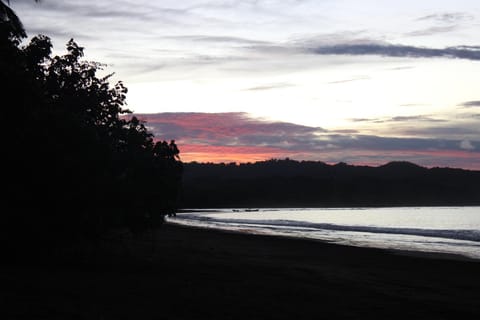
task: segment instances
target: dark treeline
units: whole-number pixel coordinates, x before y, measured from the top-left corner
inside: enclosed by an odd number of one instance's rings
[[[184,178],[181,204],[183,208],[234,207],[314,207],[364,206],[463,205],[480,205],[480,171],[444,168],[426,168],[407,162],[392,162],[379,167],[355,166],[344,164],[329,165],[322,162],[300,161],[286,160],[274,160],[245,164],[215,164],[189,163],[184,165]]]
[[[109,82],[111,75],[99,78],[96,73],[104,67],[99,63],[82,61],[83,49],[72,40],[68,41],[65,55],[51,56],[52,44],[48,37],[41,35],[33,37],[28,44],[21,44],[26,36],[20,21],[4,2],[0,4],[0,65],[3,130],[3,196],[6,201],[2,210],[0,240],[10,254],[26,255],[25,251],[42,253],[85,243],[97,243],[105,232],[113,228],[128,228],[135,234],[160,225],[165,215],[173,212],[176,208],[182,169],[178,149],[174,142],[155,141],[142,122],[134,117],[127,117],[130,111],[124,108],[127,90],[120,81],[112,86]]]

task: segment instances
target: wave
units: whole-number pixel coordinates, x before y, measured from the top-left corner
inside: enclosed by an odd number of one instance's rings
[[[364,226],[354,225],[342,225],[323,223],[313,223],[301,221],[287,220],[267,220],[245,219],[223,219],[194,215],[196,214],[182,214],[181,218],[178,215],[176,219],[183,219],[200,221],[212,224],[241,225],[244,226],[256,226],[271,229],[294,229],[298,231],[319,231],[323,230],[353,232],[360,232],[382,234],[410,235],[415,236],[444,238],[458,240],[465,240],[469,241],[480,242],[480,230],[472,230],[464,229],[460,230],[438,229],[405,228],[391,227]]]

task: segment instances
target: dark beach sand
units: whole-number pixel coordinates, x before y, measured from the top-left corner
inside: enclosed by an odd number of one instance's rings
[[[450,257],[433,255],[420,257],[379,250],[341,246],[306,240],[239,234],[184,227],[166,224],[159,235],[158,254],[151,259],[147,259],[148,244],[138,244],[132,257],[106,255],[95,264],[53,266],[2,266],[0,271],[1,319],[340,319],[415,319],[480,319],[480,262],[461,260]]]

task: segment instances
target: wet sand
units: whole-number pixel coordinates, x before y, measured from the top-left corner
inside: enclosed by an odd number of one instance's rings
[[[52,265],[1,266],[0,285],[3,319],[323,319],[370,319],[374,318],[395,319],[480,319],[480,261],[469,261],[458,257],[426,254],[394,253],[385,250],[349,247],[308,240],[241,234],[166,224],[158,235],[156,254],[151,256],[149,242],[138,242],[130,248],[130,255],[103,253],[96,263]]]

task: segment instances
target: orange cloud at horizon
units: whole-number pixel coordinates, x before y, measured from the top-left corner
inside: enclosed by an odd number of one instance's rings
[[[378,166],[393,161],[409,161],[426,167],[447,166],[452,167],[451,163],[452,158],[456,158],[456,164],[454,167],[465,168],[473,170],[480,170],[480,154],[467,151],[455,150],[392,150],[386,151],[358,150],[325,150],[321,152],[309,151],[301,151],[293,153],[289,150],[279,148],[258,146],[213,146],[207,145],[185,144],[179,143],[179,147],[181,152],[181,158],[183,162],[237,163],[242,163],[262,161],[273,159],[283,159],[288,158],[296,160],[317,161],[334,164],[342,161],[352,165]]]
[[[254,162],[272,159],[281,157],[284,158],[285,150],[271,147],[251,146],[212,146],[206,145],[184,144],[180,143],[181,159],[185,162],[194,162],[231,163],[231,162],[240,163]]]

